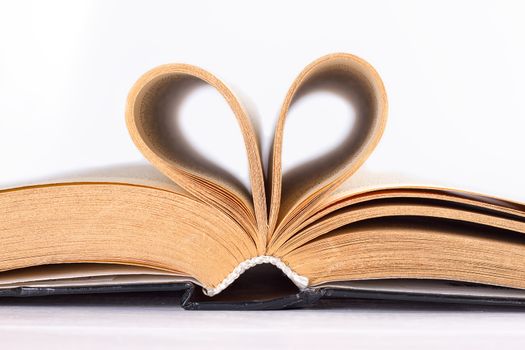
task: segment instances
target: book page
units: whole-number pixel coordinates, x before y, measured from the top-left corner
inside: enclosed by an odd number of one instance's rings
[[[524,201],[520,201],[519,191],[515,191],[517,198],[509,198],[499,197],[489,192],[483,192],[483,186],[467,185],[462,186],[458,182],[444,180],[439,181],[428,179],[420,178],[402,173],[384,172],[377,172],[371,171],[365,166],[361,168],[351,177],[326,198],[325,203],[335,202],[352,196],[361,193],[379,190],[398,189],[428,189],[437,190],[466,197],[470,197],[479,201],[486,202],[509,207],[522,207],[525,205],[525,198],[522,198]],[[505,193],[504,189],[499,193]],[[493,192],[498,193],[498,191]]]
[[[183,273],[175,273],[138,266],[110,264],[79,264],[65,264],[45,265],[13,270],[9,271],[5,271],[0,274],[0,288],[12,288],[16,286],[38,286],[43,287],[65,285],[69,286],[74,285],[113,284],[125,282],[130,283],[148,283],[189,281],[194,280]]]

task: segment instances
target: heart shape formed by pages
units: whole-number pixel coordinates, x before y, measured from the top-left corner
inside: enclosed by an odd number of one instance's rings
[[[303,70],[292,84],[283,104],[275,132],[269,177],[264,178],[261,156],[256,136],[245,109],[229,88],[216,77],[200,68],[183,64],[163,65],[152,70],[141,77],[130,92],[127,111],[127,124],[134,142],[148,160],[172,180],[196,197],[212,205],[219,206],[235,218],[252,237],[262,252],[270,242],[286,240],[286,233],[292,231],[291,220],[296,226],[316,209],[316,204],[356,171],[378,143],[386,123],[387,101],[382,81],[376,71],[365,61],[353,55],[340,53],[328,55],[313,62]],[[184,153],[184,149],[173,149],[168,153],[163,145],[162,132],[158,127],[159,101],[168,89],[184,84],[190,79],[196,79],[212,86],[225,98],[237,120],[243,137],[248,159],[251,184],[251,196],[247,196],[235,183],[195,162],[190,155]],[[331,161],[311,174],[304,172],[284,182],[281,160],[284,128],[287,114],[294,100],[316,85],[325,82],[335,82],[342,92],[351,95],[360,104],[357,126]],[[265,188],[271,188],[269,194],[265,193]],[[269,204],[267,209],[267,196]]]

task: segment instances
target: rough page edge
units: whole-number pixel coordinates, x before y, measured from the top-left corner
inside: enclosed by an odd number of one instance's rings
[[[210,297],[217,295],[224,290],[230,285],[246,271],[256,265],[268,263],[273,265],[280,269],[300,290],[304,290],[308,286],[309,282],[308,278],[300,275],[295,272],[280,259],[276,257],[263,255],[264,256],[259,256],[243,261],[214,288],[203,288],[203,293]]]

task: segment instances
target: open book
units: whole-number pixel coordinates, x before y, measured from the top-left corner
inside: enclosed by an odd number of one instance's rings
[[[133,181],[65,182],[0,190],[0,295],[8,296],[185,289],[184,306],[191,308],[276,308],[310,305],[324,298],[365,298],[525,304],[525,205],[487,196],[454,189],[434,187],[377,185],[365,177],[359,181],[352,177],[375,148],[384,130],[387,116],[387,100],[383,84],[377,72],[367,62],[353,55],[340,53],[321,57],[306,67],[292,84],[285,98],[276,127],[268,175],[264,173],[257,136],[245,110],[229,88],[215,76],[200,68],[184,64],[168,64],[153,69],[142,76],[132,88],[127,101],[126,123],[134,143],[150,163],[170,179],[172,183]],[[183,149],[173,147],[160,120],[178,86],[195,80],[210,84],[225,98],[238,122],[248,157],[250,185],[249,192],[230,176],[205,166]],[[312,85],[327,80],[336,81],[355,96],[360,108],[356,129],[341,151],[312,168],[288,174],[282,172],[283,134],[287,113],[294,100]]]

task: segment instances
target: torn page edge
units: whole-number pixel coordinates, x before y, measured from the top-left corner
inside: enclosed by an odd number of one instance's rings
[[[262,255],[264,256],[259,256],[243,261],[222,281],[214,288],[208,288],[210,289],[203,288],[203,293],[208,296],[212,297],[220,293],[235,281],[242,274],[249,269],[260,264],[270,263],[278,268],[301,290],[305,289],[308,285],[309,281],[307,277],[301,276],[295,272],[280,259],[276,257]]]

